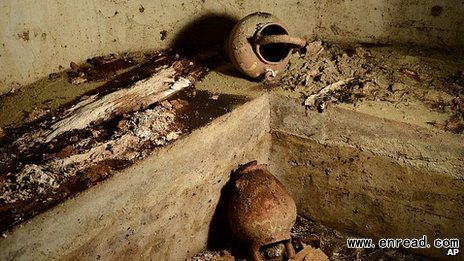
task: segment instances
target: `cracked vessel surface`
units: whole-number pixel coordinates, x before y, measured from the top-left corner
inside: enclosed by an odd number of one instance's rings
[[[235,235],[240,239],[250,244],[251,249],[255,260],[261,260],[259,252],[260,247],[265,245],[282,241],[286,241],[287,249],[287,255],[291,256],[295,253],[290,243],[290,230],[296,219],[296,206],[294,201],[290,196],[284,187],[271,173],[267,171],[266,165],[253,161],[240,167],[232,176],[233,191],[229,207],[229,220],[231,228]]]

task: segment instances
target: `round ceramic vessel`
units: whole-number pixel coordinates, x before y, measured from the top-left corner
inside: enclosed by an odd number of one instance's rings
[[[229,220],[232,231],[242,240],[252,245],[261,247],[265,245],[290,239],[290,232],[292,227],[296,220],[296,216],[297,212],[295,203],[284,187],[272,174],[268,172],[265,165],[257,165],[255,161],[246,165],[233,175],[233,191],[229,207]]]
[[[289,36],[288,30],[281,20],[271,14],[258,12],[247,16],[238,22],[230,34],[225,44],[227,54],[230,60],[237,69],[248,77],[256,78],[266,73],[276,74],[284,69],[288,62],[291,49],[297,47],[303,47],[307,42],[303,39]]]

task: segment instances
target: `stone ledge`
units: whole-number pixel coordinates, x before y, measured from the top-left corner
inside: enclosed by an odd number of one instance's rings
[[[37,260],[87,258],[127,259],[133,257],[157,260],[180,260],[201,250],[206,246],[211,221],[220,197],[220,191],[228,179],[231,170],[239,164],[255,159],[270,164],[270,170],[285,184],[296,200],[300,213],[335,228],[368,237],[420,237],[425,234],[431,238],[463,238],[464,232],[461,224],[464,206],[464,172],[462,136],[425,129],[404,123],[386,120],[335,107],[322,114],[305,111],[298,101],[273,94],[264,94],[161,150],[156,154],[129,168],[85,192],[16,228],[0,241],[0,259]],[[434,256],[443,256],[440,250],[432,249],[419,253]]]
[[[268,156],[269,111],[267,95],[264,95],[215,120],[206,126],[162,149],[154,155],[116,174],[110,178],[71,199],[15,228],[0,240],[0,260],[94,259],[99,257],[106,260],[138,258],[156,260],[181,260],[188,256],[200,251],[206,246],[211,220],[220,197],[220,191],[229,178],[230,171],[241,163],[255,159],[266,164]]]

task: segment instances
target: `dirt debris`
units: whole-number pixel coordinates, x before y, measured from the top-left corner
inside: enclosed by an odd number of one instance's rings
[[[144,142],[149,141],[154,143],[155,145],[160,146],[165,145],[168,141],[177,139],[182,132],[179,130],[171,130],[170,126],[175,122],[176,116],[173,107],[170,103],[163,103],[161,106],[141,112],[137,112],[129,119],[124,119],[118,124],[124,132],[117,135],[124,135],[129,133],[139,138],[139,142]]]
[[[34,195],[44,196],[47,192],[52,191],[58,188],[57,176],[53,173],[46,170],[42,167],[34,164],[25,165],[21,172],[13,177],[11,174],[6,176],[7,182],[4,182],[0,190],[0,201],[4,201],[6,203],[15,203],[15,202],[29,199]],[[13,179],[15,182],[8,182],[8,181]]]
[[[29,115],[25,118],[25,122],[28,123],[30,123],[39,119],[46,115],[46,114],[51,112],[50,111],[49,109],[44,109],[35,107],[32,111],[32,112],[28,114]]]
[[[348,248],[346,243],[348,238],[357,238],[353,236],[327,227],[303,217],[299,215],[295,224],[292,229],[292,242],[297,253],[297,260],[306,260],[304,256],[311,256],[319,259],[308,259],[311,260],[328,260],[335,261],[358,260],[372,261],[383,260],[414,261],[427,261],[427,258],[414,254],[404,253],[395,249],[360,249]],[[221,256],[221,252],[227,252],[237,260],[245,261],[252,259],[243,258],[241,252],[240,254],[233,252],[237,249],[230,247],[229,249],[210,251],[212,250],[206,250],[186,260],[189,261],[229,260],[231,259],[213,259]],[[269,252],[275,253],[276,249],[284,250],[283,244],[274,244],[263,249],[263,253],[267,260],[283,260],[282,255],[268,255]]]
[[[0,141],[4,138],[6,137],[6,133],[3,128],[0,127]]]
[[[174,106],[175,109],[181,109],[189,104],[188,103],[186,100],[179,99],[175,99],[170,101],[171,105]]]
[[[464,118],[464,96],[457,96],[452,99],[452,102],[455,107],[457,112],[460,113],[463,118]]]
[[[324,48],[321,41],[315,41],[310,43],[306,46],[306,50],[304,54],[304,55],[310,57],[317,57],[324,49]]]
[[[279,87],[285,90],[299,93],[308,108],[322,112],[333,103],[349,103],[356,107],[360,103],[383,102],[399,106],[411,104],[421,104],[432,111],[436,111],[449,115],[449,121],[456,122],[452,118],[456,111],[460,111],[462,106],[456,104],[455,96],[464,95],[464,72],[460,69],[464,67],[464,59],[454,58],[462,56],[461,52],[455,56],[435,50],[416,47],[380,46],[373,46],[361,45],[347,46],[316,41],[311,43],[300,53],[292,54],[288,67],[274,79],[266,82],[266,84]],[[463,133],[455,128],[446,128],[446,122],[442,121],[435,124],[441,129],[455,133]],[[457,125],[464,124],[464,120],[460,120]]]
[[[186,261],[235,261],[235,259],[227,250],[224,250],[220,251],[204,251],[190,258],[186,259]]]
[[[290,261],[327,261],[329,260],[327,256],[322,251],[322,250],[314,248],[310,246],[306,246],[298,253],[297,253],[295,257],[289,260]]]
[[[348,238],[356,238],[355,236],[340,232],[334,229],[329,228],[319,223],[312,221],[301,216],[298,216],[295,224],[292,230],[292,241],[297,251],[301,251],[307,245],[319,249],[333,261],[360,260],[372,261],[383,260],[414,261],[412,260],[429,260],[423,257],[413,254],[406,253],[393,249],[360,249],[348,248],[346,244]]]
[[[86,63],[79,65],[74,62],[70,62],[70,69],[67,73],[68,77],[70,83],[77,85],[91,81],[98,81],[107,80],[115,76],[117,71],[128,68],[135,65],[134,57],[128,56],[126,57],[115,54],[111,54],[106,56],[99,56],[87,59]]]
[[[0,188],[0,202],[6,204],[38,198],[43,201],[49,200],[44,195],[56,189],[70,177],[76,176],[79,172],[106,160],[119,160],[130,161],[147,156],[150,152],[143,148],[149,143],[149,147],[166,145],[169,141],[177,139],[182,133],[180,126],[175,124],[176,114],[171,104],[165,103],[154,108],[134,113],[118,123],[121,127],[110,136],[108,140],[100,141],[94,136],[82,140],[72,145],[67,145],[47,161],[39,165],[35,164],[26,164],[19,173],[6,175],[6,181]],[[28,151],[31,146],[36,146],[35,137],[24,137],[16,142],[18,147],[24,152]]]
[[[358,79],[352,77],[342,80],[338,81],[322,88],[318,93],[308,96],[303,104],[310,107],[317,107],[319,111],[323,111],[326,107],[326,103],[332,101],[336,101],[340,98],[338,94],[341,94],[341,88],[346,86],[351,83]]]
[[[51,73],[48,75],[48,79],[51,80],[55,80],[61,77],[62,76],[58,73]]]

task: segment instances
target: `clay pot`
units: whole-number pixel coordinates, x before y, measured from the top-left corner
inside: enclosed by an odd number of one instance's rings
[[[264,74],[268,76],[273,76],[284,69],[288,62],[291,49],[304,47],[307,43],[304,39],[290,36],[286,27],[280,20],[271,14],[258,12],[247,16],[238,22],[230,34],[225,44],[226,52],[230,60],[237,69],[244,74],[252,78],[257,78]]]
[[[229,203],[228,216],[230,226],[234,234],[240,239],[250,245],[254,260],[263,260],[259,251],[261,247],[270,244],[281,242],[285,243],[288,258],[294,257],[295,252],[290,241],[291,237],[290,231],[296,220],[296,206],[294,201],[290,196],[284,187],[271,173],[267,171],[266,165],[262,164],[258,165],[255,160],[243,166],[233,173],[232,178],[232,195]]]

